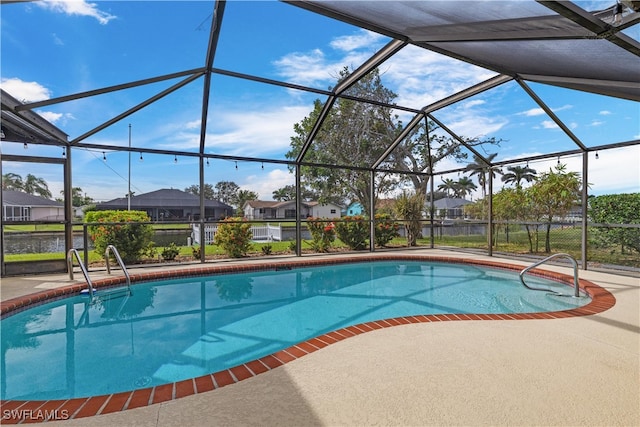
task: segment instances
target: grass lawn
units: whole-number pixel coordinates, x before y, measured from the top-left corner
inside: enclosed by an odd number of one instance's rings
[[[550,235],[552,253],[565,252],[577,259],[581,259],[581,231],[579,227],[552,229]],[[589,262],[633,267],[640,268],[640,258],[637,253],[621,253],[620,248],[599,248],[594,245],[590,244],[588,250],[588,256]],[[506,230],[502,228],[495,233],[496,243],[493,249],[497,252],[516,254],[531,254],[528,236],[524,229],[511,229],[507,235]],[[487,250],[488,246],[486,235],[461,235],[457,236],[435,236],[434,245],[462,248],[471,248]],[[291,254],[295,252],[291,241],[277,242],[252,242],[248,255],[252,256],[287,253]],[[5,262],[65,259],[65,254],[61,252],[55,253],[11,254],[5,255]],[[205,245],[205,254],[206,258],[224,257],[226,255],[223,249],[216,245]],[[534,253],[541,256],[549,255],[544,250],[545,229],[540,228],[538,232],[538,243],[537,252],[534,240]],[[192,246],[178,246],[179,251],[178,260],[186,260],[193,259],[194,253]],[[396,248],[406,247],[406,238],[394,238],[387,247]],[[92,250],[89,254],[89,263],[103,263],[103,256]],[[332,247],[332,251],[341,251],[348,248],[337,238]],[[430,247],[430,239],[428,238],[418,239],[417,246]],[[302,246],[303,252],[309,252],[311,248],[310,241],[303,241]],[[33,230],[34,226],[10,226],[21,231]],[[163,247],[157,247],[154,260],[161,259]],[[178,224],[162,224],[163,227],[175,228]],[[50,227],[63,227],[56,224]],[[81,250],[80,257],[84,256]]]

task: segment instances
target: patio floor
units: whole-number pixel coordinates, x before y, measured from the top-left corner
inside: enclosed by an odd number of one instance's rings
[[[640,426],[640,278],[580,270],[579,276],[603,287],[616,297],[616,305],[596,315],[544,320],[452,321],[409,324],[376,330],[345,339],[262,374],[216,390],[122,412],[72,420],[50,422],[46,425],[81,426],[127,426],[278,425],[295,426],[334,425],[412,425],[528,425]],[[0,287],[2,301],[38,291],[71,284],[65,274],[27,277],[3,278]],[[410,251],[410,253],[487,260],[499,263],[500,258],[437,250]],[[571,268],[544,265],[544,269],[572,275]],[[510,260],[504,262],[526,266],[531,263]],[[100,278],[101,272],[91,272],[92,278]]]

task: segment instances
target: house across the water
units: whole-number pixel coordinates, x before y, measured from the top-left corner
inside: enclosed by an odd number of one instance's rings
[[[5,221],[61,221],[65,219],[64,210],[64,205],[57,201],[34,195],[12,190],[2,190],[2,219]]]
[[[163,189],[155,191],[132,196],[130,202],[130,210],[145,211],[152,221],[194,221],[200,219],[200,196],[175,189]],[[218,220],[234,215],[234,207],[216,200],[205,200],[205,219],[210,220]],[[127,210],[129,205],[128,197],[122,197],[95,205],[97,210]]]

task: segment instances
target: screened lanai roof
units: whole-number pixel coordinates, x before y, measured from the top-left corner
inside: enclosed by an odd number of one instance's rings
[[[638,101],[640,100],[640,44],[623,31],[640,21],[640,1],[622,2],[623,11],[619,18],[615,17],[616,8],[613,2],[603,9],[589,12],[569,1],[446,1],[375,1],[371,2],[345,1],[303,1],[294,3],[319,13],[326,14],[416,45],[481,66],[507,76]],[[598,2],[602,7],[608,3]]]
[[[548,85],[623,100],[633,119],[640,96],[640,45],[637,34],[640,2],[494,1],[319,1],[262,2],[153,2],[154,14],[134,18],[158,20],[157,34],[140,34],[141,40],[126,40],[130,45],[141,44],[139,57],[100,58],[102,79],[76,86],[74,90],[57,89],[55,96],[42,100],[20,102],[2,90],[2,118],[7,134],[45,144],[57,143],[97,151],[102,158],[115,151],[176,156],[204,157],[234,162],[243,161],[292,163],[290,159],[264,152],[270,141],[248,145],[248,149],[238,150],[222,139],[238,135],[223,132],[227,117],[223,108],[217,107],[224,98],[216,93],[217,88],[233,88],[239,79],[249,86],[266,85],[280,91],[311,94],[324,104],[325,110],[318,116],[314,130],[318,130],[338,97],[358,99],[348,88],[376,68],[401,64],[405,57],[423,51],[433,52],[485,71],[481,78],[453,86],[454,90],[433,90],[428,97],[406,97],[388,106],[405,115],[406,132],[390,142],[386,151],[377,154],[370,166],[377,169],[413,127],[426,118],[433,121],[464,145],[463,135],[468,135],[463,125],[451,125],[438,114],[465,100],[474,99],[486,92],[504,86],[514,87],[525,95],[529,108],[542,110],[565,135],[563,143],[536,150],[516,160],[584,152],[640,144],[637,137],[617,139],[615,135],[591,140],[590,135],[577,133],[538,92]],[[265,75],[254,69],[252,63],[260,61],[263,49],[278,49],[288,41],[265,46],[260,43],[285,25],[295,37],[295,32],[320,32],[326,19],[339,21],[351,28],[362,28],[384,37],[384,44],[366,57],[350,60],[353,71],[349,78],[331,86],[288,79],[286,75]],[[191,135],[199,141],[182,150],[182,141],[171,139],[127,146],[126,139],[100,138],[109,129],[127,122],[144,113],[158,117],[178,105],[200,122]],[[245,7],[266,8],[293,8],[323,17],[314,28],[299,28],[294,21],[279,23],[276,11],[261,22],[243,22],[242,11]],[[37,112],[43,109],[62,108],[75,103],[83,106],[76,111],[73,131],[49,125]],[[211,13],[205,19],[186,23],[171,19],[170,7],[207,8]],[[244,31],[255,35],[251,44],[243,45],[225,32],[232,25],[244,25]],[[164,37],[182,42],[178,48],[157,47],[157,55],[151,56],[151,42],[165,43]],[[137,72],[136,60],[154,63],[159,55],[157,73]],[[246,51],[250,59],[237,65],[228,59],[231,50]],[[262,119],[267,126],[278,120],[277,116],[261,117],[255,113],[247,113],[244,119],[247,123]],[[117,99],[122,108],[100,108],[100,102],[106,96]],[[491,164],[515,161],[509,146]],[[485,152],[466,146],[469,153],[488,160]],[[124,81],[120,70],[134,71],[135,79]],[[114,30],[113,36],[98,39],[105,43],[116,43],[118,32]],[[422,70],[413,70],[406,80],[419,78]],[[98,60],[99,48],[87,54],[88,59]],[[198,99],[198,107],[187,105],[186,99]],[[194,27],[201,35],[207,29],[207,37],[193,37]],[[314,135],[312,131],[304,147],[312,146]],[[305,162],[304,149],[295,161]],[[442,165],[439,174],[456,166]],[[3,11],[18,4],[2,4]],[[235,96],[239,103],[246,102],[243,96]],[[426,64],[423,73],[432,72]],[[157,119],[156,129],[164,123]],[[248,90],[258,99],[258,92]]]

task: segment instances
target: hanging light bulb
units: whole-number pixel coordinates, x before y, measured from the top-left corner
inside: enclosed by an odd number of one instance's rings
[[[103,156],[103,161],[106,162],[107,160],[105,152],[104,151],[102,152]]]
[[[62,157],[66,157],[66,148],[64,147],[63,146]]]
[[[558,156],[557,165],[559,166],[561,164],[560,161],[560,156]]]
[[[261,165],[261,169],[264,170],[264,165],[262,161]]]
[[[25,150],[28,149],[28,144],[25,142],[23,146],[23,147]]]
[[[144,160],[141,151],[140,154],[139,161],[142,162]]]
[[[206,166],[208,167],[210,165],[209,160],[209,158],[207,158],[206,161]]]
[[[597,151],[596,151],[595,155],[595,159],[599,159],[599,155]]]
[[[177,163],[178,162],[177,155],[174,155],[174,163]]]
[[[238,165],[236,160],[235,163],[235,169],[238,170]]]

